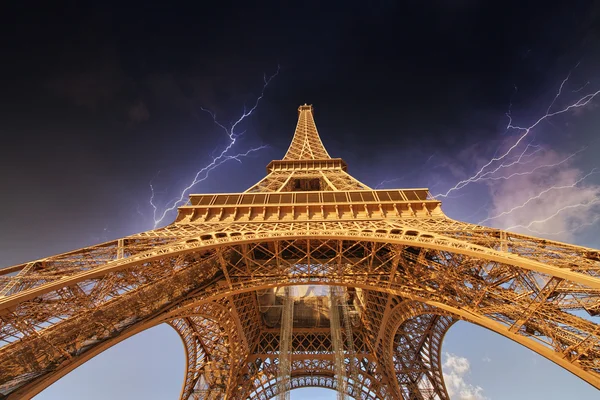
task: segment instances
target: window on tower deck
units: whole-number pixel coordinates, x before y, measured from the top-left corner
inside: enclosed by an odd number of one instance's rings
[[[292,189],[294,191],[318,191],[322,190],[321,187],[321,183],[319,178],[298,178],[293,180],[293,184]]]

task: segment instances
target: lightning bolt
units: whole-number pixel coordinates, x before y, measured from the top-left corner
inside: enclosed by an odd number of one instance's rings
[[[595,168],[592,171],[577,180],[570,185],[552,186],[541,191],[537,194],[529,198],[521,204],[501,213],[494,216],[485,218],[485,219],[478,222],[479,225],[491,220],[499,218],[510,214],[518,210],[523,208],[533,201],[539,199],[549,192],[555,190],[560,190],[565,189],[574,188],[580,183],[590,176],[599,172]],[[563,209],[567,209],[571,206],[567,206]]]
[[[577,93],[584,89],[588,85],[590,84],[590,81],[587,81],[586,83],[579,88],[572,91],[573,93]]]
[[[506,114],[509,120],[506,129],[508,131],[518,131],[520,134],[514,143],[504,152],[500,156],[495,155],[488,161],[474,174],[468,178],[460,181],[444,193],[435,194],[434,198],[446,198],[451,193],[461,189],[473,183],[480,181],[482,177],[489,176],[489,167],[498,162],[503,163],[539,124],[556,116],[588,105],[594,98],[600,94],[600,90],[589,93],[581,97],[576,101],[556,111],[551,111],[557,99],[562,93],[565,84],[568,82],[571,72],[562,82],[554,98],[547,109],[546,113],[531,125],[526,127],[514,125],[510,110]],[[502,163],[499,168],[503,168]],[[496,172],[498,168],[492,171]]]
[[[521,154],[517,157],[515,161],[510,162],[506,164],[502,163],[497,167],[480,175],[479,177],[473,179],[472,182],[482,181],[493,178],[492,175],[504,168],[508,168],[517,165],[521,165],[528,164],[534,160],[523,161],[523,157],[530,157],[544,149],[540,146],[536,146],[528,144]],[[532,152],[527,155],[527,150],[532,147],[536,149]],[[464,187],[464,185],[459,187],[460,188]]]
[[[168,202],[163,211],[161,213],[155,202],[155,191],[152,182],[150,184],[151,195],[149,202],[153,210],[154,229],[166,218],[167,214],[187,202],[187,195],[192,188],[199,183],[207,179],[210,173],[221,165],[229,161],[234,160],[241,163],[243,158],[253,153],[268,147],[264,145],[250,149],[246,151],[235,154],[231,154],[238,138],[243,135],[246,131],[236,132],[236,128],[246,119],[253,115],[263,97],[270,82],[279,74],[280,66],[278,65],[276,72],[270,76],[264,75],[263,79],[264,83],[260,94],[256,99],[252,107],[248,109],[245,105],[241,116],[228,128],[217,120],[216,114],[209,110],[201,107],[201,110],[211,115],[215,124],[224,131],[228,139],[228,144],[219,152],[217,156],[212,156],[212,161],[199,169],[191,181],[180,193],[175,199]]]
[[[534,233],[547,236],[551,235],[554,236],[561,235],[567,233],[573,233],[585,227],[592,226],[596,224],[600,219],[600,213],[590,220],[586,222],[578,224],[577,226],[571,229],[566,229],[558,231],[542,231],[534,229],[519,225],[508,228],[512,229],[521,228],[526,229],[531,232]],[[588,204],[579,204],[579,206],[591,205],[596,203],[595,201]]]
[[[399,181],[405,178],[406,177],[405,175],[400,177],[390,179],[386,179],[382,181],[375,186],[375,189],[379,189],[384,188],[387,184]]]
[[[565,211],[576,208],[585,207],[589,207],[600,202],[600,199],[597,198],[590,201],[583,203],[579,203],[565,206],[560,208],[548,217],[541,219],[532,221],[526,225],[516,225],[506,228],[506,230],[513,230],[519,228],[527,229],[532,232],[540,234],[547,234],[556,235],[568,232],[572,232],[580,229],[585,226],[593,225],[594,222],[600,219],[600,215],[596,216],[592,221],[585,222],[572,229],[555,232],[545,232],[536,230],[531,228],[533,224],[541,224],[549,221]]]
[[[580,63],[578,62],[573,69],[570,70],[566,78],[562,81],[558,91],[555,96],[551,103],[548,107],[546,113],[547,114],[549,114],[552,107],[561,94],[564,86],[568,81],[571,75],[572,71],[578,67]]]
[[[518,156],[516,160],[506,164],[502,164],[494,169],[486,172],[479,177],[473,180],[473,182],[501,179],[501,177],[493,177],[492,175],[501,169],[510,167],[518,164],[520,165],[524,165],[532,162],[534,160],[528,160],[524,161],[523,158],[528,158],[543,150],[542,146],[528,144],[524,151]],[[374,189],[380,189],[385,187],[389,184],[405,179],[408,175],[402,175],[402,176],[383,180],[376,185]],[[424,164],[425,165],[435,156],[434,152],[427,160]],[[536,148],[531,153],[527,154],[528,148]],[[435,186],[442,182],[439,182],[434,185],[430,185],[430,189]],[[439,168],[439,165],[431,169]],[[539,167],[535,169],[542,168]]]
[[[539,165],[532,169],[528,171],[520,172],[516,172],[511,174],[507,176],[490,176],[485,179],[492,180],[508,180],[514,177],[519,176],[530,175],[539,170],[545,168],[550,168],[559,166],[565,163],[578,154],[587,149],[587,147],[583,147],[583,148],[571,154],[560,161],[555,163]],[[521,163],[521,165],[530,163],[532,161],[528,161]]]

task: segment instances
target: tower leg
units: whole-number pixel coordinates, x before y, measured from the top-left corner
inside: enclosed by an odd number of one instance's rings
[[[284,303],[282,309],[280,337],[279,362],[278,381],[279,389],[278,400],[289,400],[291,387],[291,353],[293,321],[293,314],[294,304],[293,299],[290,293],[290,287],[286,287],[285,292]]]
[[[394,327],[387,331],[391,333],[386,339],[383,344],[385,363],[388,369],[392,371],[401,394],[404,399],[443,400],[449,400],[443,378],[441,367],[441,347],[444,335],[455,321],[451,316],[426,313],[426,309],[415,309],[409,304],[399,305],[389,323]],[[391,349],[391,353],[385,349]]]
[[[332,287],[330,291],[330,320],[331,338],[334,355],[334,369],[336,381],[337,397],[338,400],[345,400],[346,373],[344,347],[340,319],[340,307],[342,301],[339,288],[337,287]]]

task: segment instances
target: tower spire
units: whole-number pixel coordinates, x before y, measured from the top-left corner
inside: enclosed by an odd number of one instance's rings
[[[312,105],[303,104],[298,109],[298,121],[293,139],[289,148],[283,160],[305,160],[309,159],[314,160],[329,159],[331,158],[324,147],[320,138],[314,121]]]
[[[325,149],[319,135],[314,121],[312,105],[303,104],[298,109],[298,120],[294,136],[288,150],[283,159],[279,160],[273,160],[267,167],[268,175],[245,192],[278,192],[301,191],[329,191],[352,190],[371,190],[369,187],[347,173],[346,163],[340,158],[332,158]]]

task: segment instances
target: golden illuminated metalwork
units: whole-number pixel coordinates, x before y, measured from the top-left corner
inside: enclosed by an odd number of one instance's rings
[[[117,343],[158,324],[169,323],[181,336],[186,352],[187,369],[180,398],[268,399],[279,395],[280,388],[315,386],[339,389],[356,399],[448,399],[441,370],[440,349],[444,334],[455,321],[464,320],[492,330],[540,354],[600,389],[600,326],[594,318],[600,311],[600,251],[456,221],[447,217],[426,189],[373,190],[348,174],[345,161],[328,156],[314,125],[312,106],[301,106],[294,138],[285,158],[269,163],[266,177],[242,194],[192,195],[187,205],[180,208],[176,221],[166,227],[0,270],[0,394],[10,399],[33,396],[78,366]],[[342,303],[336,346],[343,355],[336,363],[329,322],[333,298]],[[284,352],[291,355],[281,369],[290,372],[287,378],[278,379],[281,332],[291,330]],[[334,376],[339,369],[346,370],[341,381]],[[286,288],[295,303],[286,305]],[[332,297],[329,287],[342,287]]]

